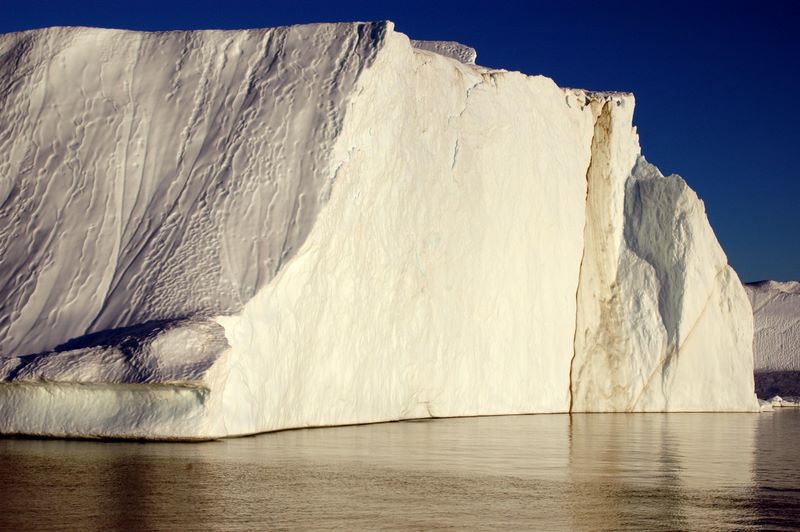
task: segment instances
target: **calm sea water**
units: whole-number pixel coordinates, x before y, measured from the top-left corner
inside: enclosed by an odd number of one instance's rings
[[[701,530],[790,529],[800,527],[800,410],[764,414],[550,415],[449,419],[292,431],[201,444],[119,443],[0,439],[0,527],[4,530],[57,529],[347,529],[470,529]]]

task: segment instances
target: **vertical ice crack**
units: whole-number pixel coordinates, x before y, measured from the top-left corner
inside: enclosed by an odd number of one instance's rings
[[[569,405],[568,412],[572,413],[574,400],[573,379],[573,375],[577,349],[578,327],[579,301],[580,289],[586,249],[586,243],[585,239],[588,222],[588,201],[589,181],[588,177],[592,166],[592,155],[590,151],[590,158],[586,174],[585,212],[583,233],[584,237],[583,248],[581,254],[581,259],[578,272],[578,279],[576,284],[575,301],[575,317],[573,339],[573,352],[570,360],[568,390],[569,394]],[[594,136],[593,134],[592,145],[592,151],[594,143]]]
[[[577,351],[581,287],[583,278],[587,244],[591,213],[589,199],[590,195],[591,181],[590,177],[596,163],[595,156],[603,142],[607,142],[609,131],[609,124],[605,123],[609,120],[608,101],[602,107],[595,120],[590,148],[590,155],[585,176],[586,186],[584,205],[585,211],[583,233],[583,247],[579,266],[575,297],[575,321],[573,339],[573,353],[570,361],[568,390],[569,394],[569,412],[572,413],[574,405],[574,376]]]
[[[462,118],[468,107],[470,96],[473,90],[480,85],[483,85],[486,81],[483,74],[481,74],[481,78],[477,81],[467,88],[464,101],[464,104],[461,110],[455,118],[459,120]],[[455,140],[451,165],[451,171],[453,174],[453,180],[456,181],[455,176],[455,169],[460,148],[460,136],[459,134],[460,128],[456,128]]]

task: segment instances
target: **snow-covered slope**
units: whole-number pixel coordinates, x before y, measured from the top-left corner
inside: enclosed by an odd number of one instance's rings
[[[423,417],[569,411],[756,410],[752,371],[752,316],[743,290],[718,245],[697,197],[678,176],[663,177],[640,156],[631,95],[558,88],[550,79],[470,65],[475,53],[451,43],[415,43],[384,22],[298,26],[265,30],[145,33],[79,28],[56,28],[0,36],[0,322],[0,431],[8,433],[155,438],[205,438],[287,428]]]
[[[800,396],[800,282],[763,281],[744,285],[752,305],[755,324],[754,349],[756,380],[756,389],[760,397],[787,396]]]

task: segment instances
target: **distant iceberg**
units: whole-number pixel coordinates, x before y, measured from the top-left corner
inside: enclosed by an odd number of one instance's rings
[[[782,406],[800,402],[800,282],[761,281],[744,285],[753,307],[755,326],[754,346],[756,391],[760,397],[778,399],[773,402]]]

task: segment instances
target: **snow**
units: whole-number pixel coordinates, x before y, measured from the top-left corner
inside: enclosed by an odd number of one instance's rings
[[[755,326],[754,347],[756,382],[756,390],[760,397],[770,397],[774,395],[790,396],[800,396],[800,282],[761,281],[744,285],[753,309]]]
[[[632,121],[634,100],[630,94],[561,89],[551,79],[473,66],[474,50],[453,43],[413,42],[383,22],[296,26],[263,30],[146,33],[80,28],[53,28],[0,36],[0,173],[0,382],[0,432],[62,436],[201,439],[282,429],[431,417],[550,412],[716,410],[758,411],[752,376],[752,315],[744,292],[713,235],[700,200],[678,176],[664,177],[642,158]]]

